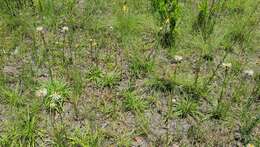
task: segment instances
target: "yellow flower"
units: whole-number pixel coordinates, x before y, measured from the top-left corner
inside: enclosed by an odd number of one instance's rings
[[[252,144],[247,144],[247,147],[256,147]]]
[[[124,4],[122,9],[124,10],[122,11],[126,13],[128,10],[128,8],[126,4]]]

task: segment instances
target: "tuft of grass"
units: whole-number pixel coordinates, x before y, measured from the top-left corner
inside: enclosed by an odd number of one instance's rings
[[[152,72],[154,68],[154,61],[150,59],[146,58],[142,58],[142,57],[138,55],[134,55],[130,57],[129,65],[130,73],[133,78],[140,78]]]
[[[138,96],[137,97],[135,93],[127,91],[128,92],[123,93],[124,100],[123,101],[123,108],[124,106],[126,110],[131,111],[135,113],[140,113],[144,112],[144,111],[148,106],[146,102],[147,101],[145,101],[139,97]]]
[[[86,130],[83,132],[78,129],[73,132],[68,138],[68,141],[70,145],[74,146],[78,146],[95,147],[99,147],[102,143],[105,138],[105,134],[101,130],[97,128],[96,130],[91,130],[88,128],[83,128]]]
[[[201,114],[198,109],[198,103],[193,100],[185,98],[183,99],[182,99],[175,104],[174,109],[174,111],[173,109],[175,115],[182,118],[185,118],[189,116],[193,117],[200,116]]]
[[[101,87],[107,87],[112,88],[118,85],[118,84],[120,80],[120,74],[116,72],[108,72],[110,73],[103,74],[99,80],[98,81],[98,85]]]

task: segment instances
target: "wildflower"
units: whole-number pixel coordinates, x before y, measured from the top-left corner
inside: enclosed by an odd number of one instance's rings
[[[128,8],[126,4],[124,4],[122,9],[124,10],[122,11],[126,13],[128,10]]]
[[[43,32],[43,28],[44,27],[40,26],[36,28],[37,32]]]
[[[231,68],[232,66],[232,64],[230,63],[222,63],[222,66],[226,68]]]
[[[70,29],[66,26],[65,25],[62,29],[63,34],[64,33],[68,31]]]
[[[254,71],[252,70],[244,70],[244,74],[249,77],[252,77],[254,75]]]
[[[57,101],[58,101],[62,98],[59,94],[55,92],[55,93],[51,95],[52,100]]]
[[[183,57],[178,55],[176,55],[175,54],[174,59],[176,62],[181,62],[183,59]]]
[[[247,144],[247,146],[245,147],[256,147],[252,144]]]
[[[46,88],[42,88],[44,89],[37,90],[35,94],[37,97],[43,97],[47,96],[47,92],[48,93]]]

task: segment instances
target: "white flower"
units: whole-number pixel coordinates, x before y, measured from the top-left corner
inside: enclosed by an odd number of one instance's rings
[[[244,74],[247,76],[253,77],[252,76],[254,75],[254,71],[252,70],[244,70]]]
[[[46,88],[42,88],[44,89],[37,90],[35,94],[37,97],[43,97],[47,96],[48,93]]]
[[[172,102],[175,103],[177,102],[176,99],[172,99]]]
[[[182,61],[183,59],[183,57],[178,55],[175,55],[174,58],[175,61],[178,62]]]
[[[226,68],[231,68],[232,66],[232,64],[230,63],[222,63],[222,66]]]
[[[65,26],[62,28],[62,32],[66,32],[70,29],[66,26]]]
[[[52,100],[57,101],[59,101],[62,97],[62,96],[55,92],[55,93],[51,95]]]
[[[43,29],[45,29],[41,26],[39,26],[35,29],[39,32],[43,32]]]

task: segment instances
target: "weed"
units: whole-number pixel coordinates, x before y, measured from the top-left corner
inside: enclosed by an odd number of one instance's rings
[[[222,119],[222,120],[226,118],[227,117],[230,105],[224,102],[220,102],[220,103],[215,104],[212,109],[210,113],[211,113],[210,116],[211,118],[218,119]]]
[[[130,58],[130,65],[129,65],[131,76],[134,78],[139,78],[146,75],[147,74],[153,71],[154,63],[152,60],[144,58],[139,57],[141,56],[135,55]]]
[[[82,132],[78,129],[73,132],[69,138],[69,144],[73,145],[74,146],[81,146],[92,147],[96,147],[100,146],[104,138],[105,137],[103,132],[101,131],[103,130],[98,129],[94,131],[91,131],[90,128],[83,128],[87,131],[83,132]]]
[[[176,103],[174,110],[175,115],[179,117],[184,118],[189,117],[187,116],[195,117],[201,114],[198,109],[198,104],[192,100],[190,99],[184,98],[186,99],[182,99]]]
[[[102,87],[107,87],[112,88],[117,85],[118,85],[118,83],[120,80],[120,74],[119,74],[115,72],[112,72],[108,73],[104,75],[102,75],[100,79],[98,81],[98,85],[100,85]]]
[[[177,33],[177,26],[178,20],[180,16],[180,10],[179,1],[177,0],[152,0],[153,9],[157,12],[159,13],[160,20],[162,28],[160,33],[159,33],[161,37],[161,43],[163,47],[170,47],[175,45]]]
[[[144,112],[144,111],[147,107],[147,103],[135,94],[132,92],[126,92],[122,95],[124,96],[123,106],[127,109],[125,110],[129,110],[135,113],[137,113]]]
[[[260,98],[259,53],[259,1],[248,0],[149,0],[5,0],[0,0],[0,146],[112,146],[242,146],[259,145],[259,102]]]
[[[70,93],[70,91],[66,84],[60,81],[56,81],[58,80],[54,81],[50,81],[42,86],[47,89],[47,94],[44,98],[43,102],[45,107],[47,111],[54,112],[61,112],[63,109],[64,102],[68,100]]]

